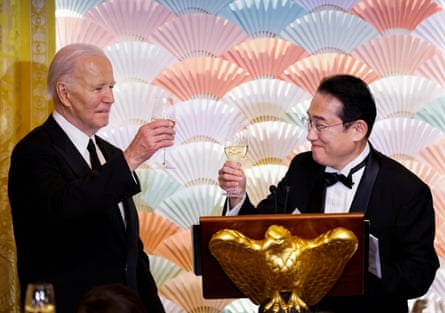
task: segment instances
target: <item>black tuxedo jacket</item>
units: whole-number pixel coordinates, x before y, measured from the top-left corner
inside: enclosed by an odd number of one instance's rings
[[[96,286],[111,283],[123,283],[137,290],[151,313],[165,312],[158,296],[155,282],[149,270],[149,261],[139,238],[139,228],[136,208],[131,196],[139,192],[140,188],[136,175],[130,171],[123,155],[122,151],[96,136],[96,142],[107,161],[99,171],[92,171],[76,148],[51,115],[45,123],[36,128],[17,144],[12,153],[8,184],[8,191],[12,213],[18,260],[18,271],[23,297],[27,283],[34,281],[49,281],[55,286],[56,308],[58,312],[73,313],[83,293]],[[122,201],[125,209],[127,226],[125,227],[117,204]]]
[[[362,178],[349,211],[362,211],[370,222],[370,233],[378,238],[382,275],[382,280],[367,272],[365,279],[365,293],[363,297],[337,298],[326,298],[319,303],[318,310],[327,309],[336,312],[380,312],[403,313],[408,312],[407,299],[421,296],[427,291],[435,276],[439,263],[433,244],[435,232],[435,219],[431,193],[429,187],[410,171],[397,162],[372,149]],[[286,174],[277,186],[276,191],[272,193],[256,207],[247,199],[240,210],[240,214],[292,213],[296,207],[303,213],[314,212],[323,212],[324,204],[324,174],[325,168],[314,161],[311,152],[306,152],[296,156],[292,161]]]

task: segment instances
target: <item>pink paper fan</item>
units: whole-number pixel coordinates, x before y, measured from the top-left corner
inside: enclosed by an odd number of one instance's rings
[[[435,48],[432,44],[408,34],[390,34],[377,37],[361,45],[352,52],[351,56],[366,63],[372,68],[378,72],[380,76],[384,76],[410,74],[414,74],[419,65],[438,54],[439,50]]]
[[[246,71],[234,64],[226,60],[220,58],[208,57],[197,57],[188,59],[174,65],[163,71],[151,84],[165,89],[169,91],[182,101],[200,97],[209,98],[214,100],[218,100],[229,90],[251,79],[250,75]]]
[[[223,18],[214,15],[206,14],[188,14],[179,17],[163,25],[156,30],[148,40],[163,47],[169,51],[179,59],[181,60],[192,57],[205,56],[219,56],[229,48],[249,38],[247,33],[238,26]]]
[[[56,17],[56,49],[57,51],[64,46],[72,43],[76,43],[80,42],[94,44],[101,47],[104,47],[113,42],[113,37],[111,33],[97,24],[91,22],[90,20],[79,17]]]
[[[351,13],[355,14],[372,24],[382,33],[392,29],[404,29],[410,31],[416,28],[418,24],[431,15],[440,11],[441,9],[439,5],[430,0],[414,0],[410,1],[402,0],[384,0],[380,1],[370,0],[363,0],[351,9]]]
[[[426,78],[434,81],[438,83],[443,86],[445,85],[445,54],[442,53],[437,55],[421,64],[418,68],[416,72],[417,75],[420,75]]]
[[[151,253],[165,240],[176,233],[182,229],[179,226],[165,218],[152,212],[144,211],[138,211],[140,230],[140,237],[144,245],[144,251]]]
[[[129,38],[141,41],[146,41],[149,36],[161,25],[172,19],[176,16],[172,11],[154,1],[148,0],[115,0],[104,2],[94,8],[84,16],[90,19],[104,28],[109,30],[115,37],[122,38]]]
[[[423,149],[419,151],[419,153],[416,157],[417,160],[424,162],[428,164],[441,173],[445,174],[445,140],[441,140],[431,144]]]
[[[289,66],[304,57],[310,55],[300,47],[282,39],[274,38],[257,38],[240,43],[239,45],[232,48],[222,55],[223,58],[236,64],[243,68],[257,79],[262,78],[276,78]]]
[[[431,187],[435,186],[439,187],[444,186],[445,182],[445,173],[439,172],[433,167],[429,164],[423,161],[417,160],[415,156],[414,159],[408,160],[400,160],[399,162],[403,164],[406,167],[413,172],[419,177],[427,184]]]
[[[159,256],[163,257],[173,262],[178,265],[183,269],[187,271],[191,271],[193,266],[192,255],[192,248],[191,229],[181,229],[174,234],[165,239],[154,249],[152,253]]]
[[[350,56],[342,54],[329,53],[310,56],[299,61],[287,68],[280,77],[283,80],[291,82],[312,94],[314,93],[320,82],[320,80],[327,76],[335,74],[351,74],[362,78],[368,84],[378,79],[379,75],[371,68],[366,64],[361,61],[357,60]]]

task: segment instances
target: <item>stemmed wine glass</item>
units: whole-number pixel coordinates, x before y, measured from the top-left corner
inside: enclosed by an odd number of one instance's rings
[[[24,313],[56,313],[55,302],[55,297],[53,285],[51,283],[43,282],[35,282],[27,285],[26,296],[24,306]]]
[[[174,99],[170,97],[161,97],[153,99],[153,112],[151,120],[153,121],[160,120],[170,120],[172,123],[172,128],[175,127],[176,121],[175,111],[174,104]],[[166,157],[166,148],[163,148],[162,151],[163,155],[162,156],[162,163],[158,165],[162,169],[175,169],[172,165],[167,162]]]
[[[230,161],[239,162],[245,159],[248,151],[248,138],[246,129],[235,132],[229,131],[226,138],[224,146],[224,152],[226,156]],[[225,194],[229,197],[242,197],[243,195],[236,192],[236,188],[232,188]]]

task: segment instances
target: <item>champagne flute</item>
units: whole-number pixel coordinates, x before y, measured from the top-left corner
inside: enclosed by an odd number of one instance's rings
[[[153,108],[153,112],[151,120],[153,121],[162,120],[168,120],[172,122],[172,128],[174,128],[176,123],[176,118],[175,113],[174,102],[173,98],[169,97],[160,97],[154,99]],[[175,169],[172,165],[167,162],[166,157],[166,148],[162,148],[162,163],[158,166],[163,169]]]
[[[245,159],[248,151],[248,139],[246,129],[240,131],[233,134],[230,131],[224,145],[224,151],[226,156],[230,161],[239,162]],[[236,188],[232,188],[225,194],[229,197],[242,197],[243,195],[236,192]]]
[[[27,285],[26,296],[24,306],[24,313],[56,313],[55,302],[55,298],[54,289],[51,283],[43,282],[35,282]]]

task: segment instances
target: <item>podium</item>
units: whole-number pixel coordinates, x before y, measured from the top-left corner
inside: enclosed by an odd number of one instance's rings
[[[291,231],[292,235],[307,239],[314,238],[323,233],[337,227],[343,227],[353,232],[357,237],[359,244],[356,252],[346,265],[340,277],[326,296],[358,296],[364,293],[364,278],[368,247],[368,223],[364,219],[364,214],[360,213],[334,213],[330,214],[318,213],[294,214],[255,215],[233,216],[215,216],[201,217],[199,225],[193,225],[193,245],[194,273],[202,276],[203,297],[207,299],[230,298],[247,298],[227,276],[217,261],[210,252],[208,245],[213,234],[222,229],[231,229],[239,231],[251,238],[260,240],[264,238],[264,233],[270,225],[280,225]]]

